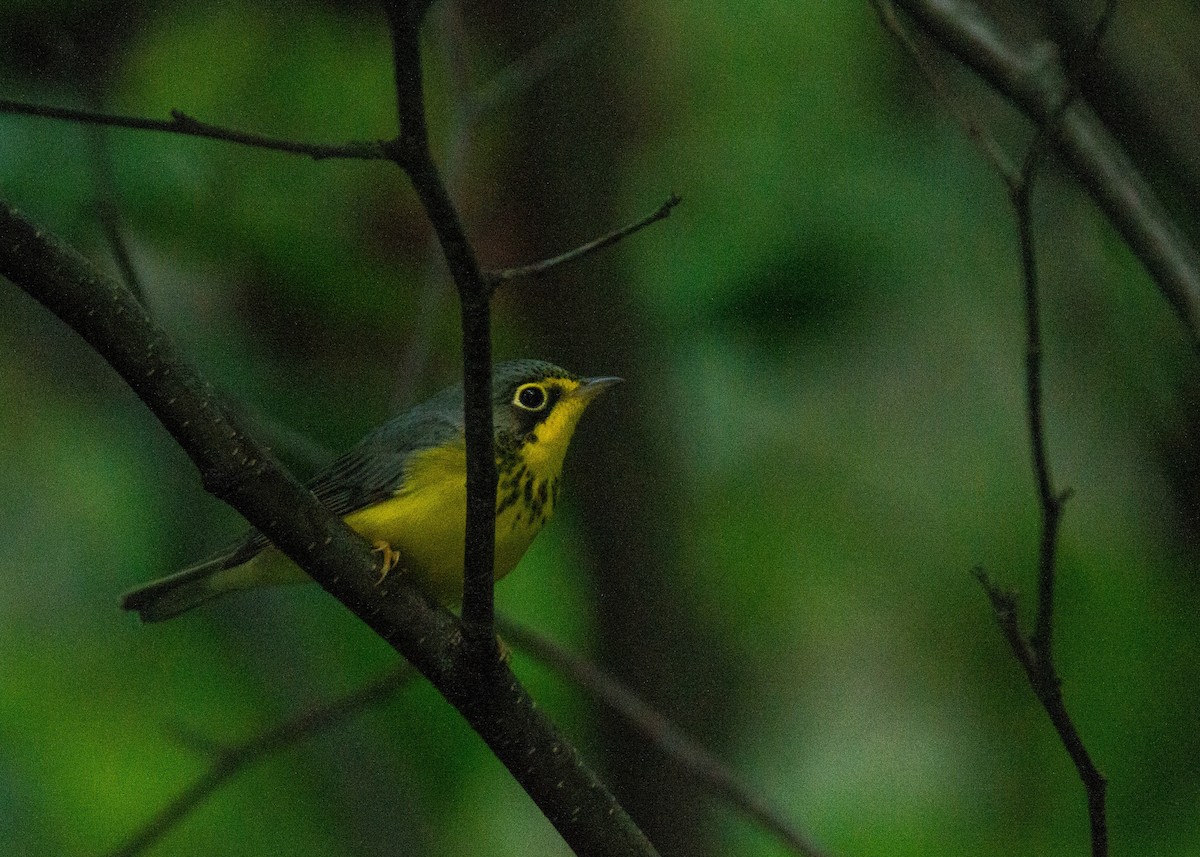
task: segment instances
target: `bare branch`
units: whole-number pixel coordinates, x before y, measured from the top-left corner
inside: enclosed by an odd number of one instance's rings
[[[981,568],[974,572],[991,602],[994,614],[1003,634],[1073,763],[1083,783],[1087,800],[1091,840],[1092,857],[1105,857],[1108,853],[1106,805],[1107,780],[1095,765],[1065,705],[1061,689],[1061,682],[1052,664],[1045,663],[1020,630],[1014,594],[999,590]]]
[[[779,811],[745,785],[713,754],[684,734],[660,713],[652,708],[614,677],[589,660],[573,654],[550,640],[503,617],[498,617],[498,625],[505,639],[573,681],[594,697],[613,709],[648,740],[720,797],[739,809],[754,821],[776,836],[795,853],[809,857],[825,857],[826,853],[807,835],[785,820]]]
[[[1015,601],[1010,597],[999,595],[983,573],[978,575],[989,596],[1007,639],[1076,768],[1085,790],[1088,807],[1093,857],[1106,857],[1108,850],[1105,802],[1106,781],[1093,762],[1065,706],[1053,653],[1054,610],[1056,587],[1058,538],[1064,506],[1071,492],[1056,490],[1051,474],[1045,434],[1041,367],[1043,354],[1037,269],[1030,198],[1041,146],[1041,133],[1032,142],[1020,178],[1011,195],[1017,222],[1024,286],[1026,323],[1026,368],[1027,420],[1042,523],[1038,557],[1038,600],[1033,633],[1027,645],[1022,637],[1019,646],[1013,636],[1021,637],[1017,624]]]
[[[1045,50],[1016,45],[993,25],[974,4],[960,0],[895,0],[929,36],[1009,98],[1038,125],[1046,128],[1052,143],[1147,270],[1184,326],[1191,347],[1200,351],[1200,256],[1116,141],[1084,103],[1066,98],[1071,89],[1062,66]],[[1069,99],[1070,103],[1056,121],[1051,121]],[[1108,13],[1102,23],[1112,18]]]
[[[1038,554],[1038,599],[1032,636],[1027,640],[1020,629],[1015,597],[995,586],[982,569],[976,571],[1002,632],[1077,769],[1087,797],[1093,857],[1107,856],[1106,781],[1095,766],[1065,706],[1053,654],[1054,616],[1058,539],[1063,511],[1070,492],[1056,490],[1051,472],[1045,429],[1042,372],[1043,353],[1038,272],[1030,199],[1038,169],[1051,142],[1072,161],[1086,182],[1091,175],[1093,195],[1103,208],[1107,199],[1099,190],[1111,191],[1119,181],[1145,195],[1138,205],[1110,210],[1108,216],[1126,215],[1127,239],[1137,252],[1136,239],[1167,236],[1183,256],[1184,266],[1154,268],[1155,259],[1144,259],[1197,345],[1193,283],[1186,280],[1197,273],[1194,252],[1174,227],[1127,162],[1129,175],[1104,173],[1125,156],[1090,114],[1077,107],[1078,81],[1087,73],[1115,12],[1115,0],[1108,1],[1084,48],[1070,56],[1074,81],[1068,80],[1062,68],[1007,44],[977,10],[967,4],[897,0],[935,38],[1026,110],[1038,125],[1019,170],[1014,170],[984,129],[965,108],[959,107],[942,81],[900,26],[886,0],[873,0],[885,27],[894,32],[911,52],[937,94],[945,98],[1005,182],[1015,214],[1022,271],[1026,333],[1025,376],[1027,426],[1042,526]]]
[[[745,786],[718,758],[691,739],[609,673],[587,659],[574,654],[544,636],[500,616],[496,621],[506,639],[617,712],[635,729],[718,796],[743,812],[753,821],[777,836],[790,850],[805,857],[826,857],[826,853],[807,836],[783,818],[782,813]],[[207,771],[173,799],[121,845],[109,852],[105,857],[133,857],[153,845],[210,796],[241,771],[276,753],[294,746],[382,702],[416,675],[409,667],[402,666],[388,672],[363,687],[298,714],[242,742],[231,745],[215,742],[207,736],[179,730],[180,741],[213,759]]]
[[[396,690],[414,678],[416,673],[405,663],[359,689],[300,713],[242,742],[214,747],[209,767],[196,781],[182,791],[125,841],[107,853],[106,857],[135,857],[159,841],[209,797],[240,772],[268,756],[289,748],[330,729],[369,707],[382,703]]]
[[[1025,383],[1028,430],[1042,523],[1038,565],[1038,603],[1032,645],[1039,661],[1053,670],[1052,642],[1056,580],[1056,554],[1058,533],[1068,491],[1060,492],[1055,489],[1051,473],[1045,435],[1042,375],[1043,348],[1041,330],[1039,288],[1030,199],[1037,162],[1038,140],[1035,140],[1011,195],[1016,217],[1023,276],[1026,325]]]
[[[1051,472],[1045,434],[1042,375],[1043,344],[1041,330],[1039,286],[1031,200],[1032,188],[1047,144],[1078,96],[1078,79],[1091,67],[1115,9],[1115,2],[1109,1],[1086,46],[1086,53],[1076,54],[1076,79],[1064,89],[1061,103],[1038,129],[1029,146],[1018,180],[1010,185],[1010,195],[1016,218],[1024,287],[1026,327],[1026,383],[1028,428],[1042,524],[1038,556],[1038,596],[1033,631],[1027,646],[1023,642],[1019,653],[1011,634],[1018,634],[1015,602],[1010,599],[1005,613],[1012,628],[1003,630],[1077,770],[1084,787],[1088,807],[1092,857],[1107,857],[1106,780],[1096,767],[1064,703],[1053,648],[1058,536],[1065,504],[1072,492],[1056,489]],[[979,576],[995,608],[997,600],[985,576]]]
[[[383,160],[389,157],[386,151],[387,144],[381,141],[350,142],[341,144],[312,144],[271,137],[210,124],[193,118],[179,110],[171,110],[171,120],[161,120],[104,113],[90,110],[47,106],[0,98],[0,113],[16,114],[111,127],[167,133],[219,140],[245,146],[307,156],[316,160],[333,159]]]
[[[678,195],[672,194],[658,209],[642,218],[608,233],[558,256],[527,265],[518,267],[491,271],[485,275],[493,290],[504,282],[519,278],[539,276],[562,264],[574,261],[613,244],[669,216],[671,212],[682,200]]]

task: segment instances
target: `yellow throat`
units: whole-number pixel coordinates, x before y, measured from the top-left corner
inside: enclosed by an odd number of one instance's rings
[[[440,601],[451,603],[461,598],[463,569],[466,496],[465,444],[461,438],[454,443],[415,453],[408,462],[403,488],[391,498],[345,517],[346,523],[369,540],[386,542],[401,555],[399,570]],[[498,475],[495,540],[495,577],[501,579],[515,567],[545,523],[552,517],[560,492],[560,479],[567,448],[582,414],[593,397],[612,382],[601,383],[565,378],[545,379],[544,384],[552,388],[546,399],[552,403],[547,416],[521,436],[501,429],[497,431],[496,448]]]

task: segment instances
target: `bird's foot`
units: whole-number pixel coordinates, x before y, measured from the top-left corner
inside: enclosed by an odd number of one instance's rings
[[[374,542],[373,552],[382,554],[382,564],[380,570],[379,576],[376,582],[376,586],[381,585],[392,570],[399,564],[401,557],[400,553],[392,548],[390,544],[383,540],[378,540]]]

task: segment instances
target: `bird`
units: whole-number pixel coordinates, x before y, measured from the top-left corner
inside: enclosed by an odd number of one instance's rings
[[[462,599],[466,502],[466,462],[462,384],[447,388],[377,428],[314,477],[307,486],[326,507],[383,553],[383,576],[401,574],[433,598],[450,607]],[[516,360],[496,364],[493,373],[492,400],[497,473],[494,574],[497,580],[511,572],[558,505],[564,457],[581,415],[597,395],[623,380],[616,377],[581,377],[541,360]],[[228,592],[278,583],[303,582],[311,579],[255,529],[230,546],[198,564],[124,593],[119,604],[146,622],[164,621]]]

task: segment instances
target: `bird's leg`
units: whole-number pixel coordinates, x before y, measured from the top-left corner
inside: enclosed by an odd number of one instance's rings
[[[401,557],[400,553],[392,548],[389,542],[382,540],[375,540],[373,552],[382,554],[382,564],[376,586],[381,585],[392,570],[399,564]]]
[[[512,654],[512,650],[498,633],[496,637],[498,660],[501,664],[510,665]]]
[[[511,664],[512,650],[499,634],[495,635],[497,658],[498,662],[507,665]],[[451,641],[454,646],[460,645],[463,641],[461,626],[458,626],[452,633]]]

